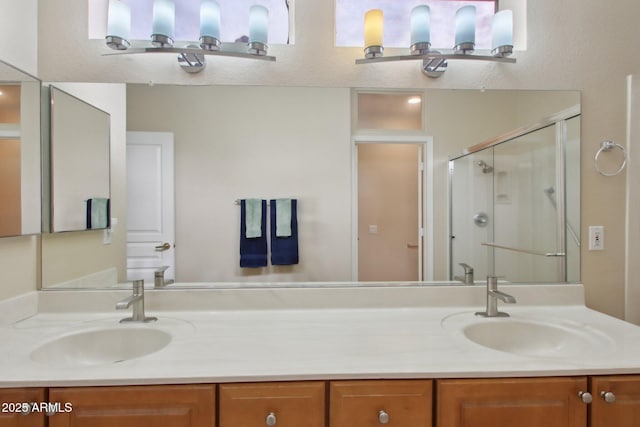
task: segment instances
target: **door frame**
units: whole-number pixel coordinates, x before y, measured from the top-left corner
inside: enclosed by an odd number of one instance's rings
[[[423,170],[422,179],[419,186],[422,194],[422,201],[418,207],[418,214],[423,226],[419,244],[421,253],[419,257],[419,272],[418,281],[434,281],[433,200],[433,137],[424,135],[413,136],[409,135],[396,135],[390,134],[382,135],[353,135],[351,139],[352,151],[352,228],[352,245],[351,249],[352,257],[352,281],[358,281],[358,189],[358,145],[363,144],[414,144],[421,145]]]

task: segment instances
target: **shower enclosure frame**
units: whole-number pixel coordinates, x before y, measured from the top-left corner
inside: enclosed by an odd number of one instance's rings
[[[556,175],[555,191],[556,195],[556,226],[559,231],[556,244],[558,248],[565,248],[564,254],[561,258],[559,275],[565,283],[567,279],[567,261],[566,250],[567,228],[571,227],[566,220],[565,198],[567,121],[581,115],[580,105],[576,105],[544,118],[533,124],[510,131],[466,148],[460,153],[450,155],[448,167],[449,225],[448,253],[449,263],[449,279],[453,280],[454,275],[453,242],[453,223],[454,219],[453,206],[453,185],[454,161],[495,147],[536,131],[555,125]],[[495,263],[493,255],[489,258]],[[571,236],[576,240],[574,231]]]

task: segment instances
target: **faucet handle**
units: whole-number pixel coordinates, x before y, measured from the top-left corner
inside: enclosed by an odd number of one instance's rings
[[[459,263],[459,265],[463,268],[465,273],[473,273],[473,267],[465,263]]]

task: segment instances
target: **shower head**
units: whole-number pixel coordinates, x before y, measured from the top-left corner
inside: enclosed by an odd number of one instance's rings
[[[487,164],[485,161],[481,160],[476,162],[476,164],[482,168],[482,173],[484,173],[484,174],[493,172],[493,167]]]

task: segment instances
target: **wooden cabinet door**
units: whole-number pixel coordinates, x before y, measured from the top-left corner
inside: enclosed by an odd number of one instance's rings
[[[2,405],[0,409],[0,427],[45,427],[45,413],[41,411],[31,411],[28,415],[24,415],[19,408],[23,403],[32,404],[37,404],[46,403],[46,393],[44,388],[11,388],[9,389],[0,389],[0,404]]]
[[[333,381],[330,385],[330,427],[362,427],[386,425],[393,427],[432,427],[433,384],[432,380],[364,380],[362,381]]]
[[[49,398],[50,402],[59,402],[64,406],[71,403],[71,411],[58,413],[49,418],[49,427],[150,427],[154,426],[171,427],[215,427],[215,385],[162,385],[158,386],[80,387],[50,389]]]
[[[587,404],[583,403],[578,394],[581,390],[587,392],[587,380],[584,376],[577,378],[544,378],[444,380],[437,382],[437,427],[585,427],[587,423]]]
[[[325,427],[325,382],[309,381],[307,382],[286,382],[227,384],[219,384],[219,427],[262,427],[266,426],[289,427]]]
[[[591,390],[593,397],[593,401],[590,408],[591,427],[636,427],[640,425],[640,376],[636,375],[628,375],[624,376],[614,376],[592,377]],[[604,397],[609,397],[610,401],[612,396],[614,396],[615,401],[611,402],[607,402]],[[604,395],[605,393],[612,393],[612,395]]]

